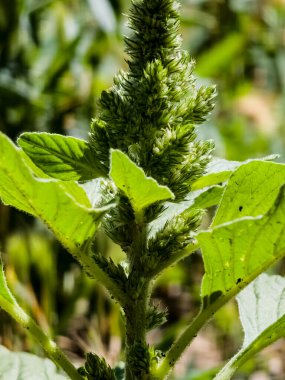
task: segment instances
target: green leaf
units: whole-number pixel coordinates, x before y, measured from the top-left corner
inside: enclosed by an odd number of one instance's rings
[[[202,284],[203,309],[213,305],[218,304],[222,305],[236,294],[249,283],[285,254],[285,190],[283,186],[272,208],[263,216],[255,217],[248,217],[213,228],[212,230],[200,232],[197,236],[198,241],[202,251],[205,267],[205,273]]]
[[[30,133],[26,132],[21,135],[18,140],[19,145],[35,164],[37,166],[45,173],[51,177],[67,181],[84,181],[103,176],[103,175],[99,168],[99,164],[94,155],[94,153],[87,142],[73,137],[63,136],[58,134],[40,133]]]
[[[213,158],[209,163],[206,169],[205,175],[201,177],[193,183],[192,188],[193,190],[197,190],[206,187],[225,182],[229,177],[234,170],[244,163],[242,162],[234,161],[230,161],[223,159],[217,158]]]
[[[166,186],[162,186],[157,183],[157,181],[152,178],[146,176],[143,170],[137,166],[134,162],[129,159],[129,157],[119,150],[111,150],[111,166],[110,175],[116,185],[129,199],[135,212],[139,212],[144,208],[156,202],[169,199],[173,199],[174,195]]]
[[[43,359],[31,354],[26,353],[22,352],[11,352],[3,346],[0,346],[0,378],[10,380],[39,380],[37,379],[46,380],[67,380],[68,377],[60,373],[56,366],[48,359]]]
[[[272,205],[278,193],[280,188],[285,182],[285,165],[270,162],[260,161],[253,161],[239,167],[230,178],[222,199],[221,203],[214,219],[212,226],[213,226],[246,216],[257,216],[265,213]]]
[[[262,159],[242,161],[243,162],[235,161],[229,161],[224,159],[216,158],[212,159],[208,165],[206,169],[205,175],[201,177],[192,185],[192,189],[195,190],[202,189],[202,188],[218,184],[227,181],[230,176],[237,168],[250,162],[256,162],[270,161],[276,159],[279,155],[271,155],[265,157]]]
[[[193,201],[193,207],[198,208],[205,209],[214,206],[218,205],[220,201],[225,188],[224,186],[220,185],[216,185],[205,189],[202,190],[204,191],[195,191],[190,194],[197,194]]]
[[[80,185],[74,181],[61,181],[63,182],[58,182],[58,185],[78,203],[88,208],[92,207],[87,193],[83,185],[85,184]],[[36,166],[26,153],[22,150],[20,150],[19,153],[21,156],[24,162],[29,168],[34,176],[40,178],[45,178],[50,180],[50,177],[46,174],[38,167]]]
[[[281,318],[283,318],[285,324],[285,278],[275,275],[261,274],[257,279],[246,287],[237,297],[239,309],[239,314],[245,335],[244,341],[242,349],[251,344],[262,332]],[[282,337],[285,335],[285,329],[279,331],[275,330],[275,335]]]
[[[245,335],[244,342],[242,348],[225,366],[219,373],[215,379],[217,380],[228,379],[235,373],[238,368],[254,355],[261,350],[280,338],[285,336],[285,279],[278,275],[270,276],[266,274],[261,274],[258,278],[245,288],[237,297],[240,317]]]
[[[53,180],[41,179],[35,178],[22,160],[19,151],[5,135],[0,134],[0,150],[1,154],[0,169],[0,197],[5,204],[10,205],[40,218],[49,226],[63,245],[71,251],[76,251],[89,239],[94,236],[99,219],[105,211],[105,209],[94,210],[86,208],[79,204],[65,192],[61,185],[61,183]]]
[[[59,183],[58,181],[58,186],[64,190],[64,192],[74,199],[75,202],[86,208],[90,209],[92,206],[87,194],[83,187],[82,187],[75,182],[71,181],[60,181]]]
[[[42,179],[34,177],[31,171],[22,159],[22,154],[4,134],[0,133],[0,197],[4,204],[10,205],[35,216],[41,219],[53,232],[57,238],[81,264],[89,275],[102,282],[111,293],[118,299],[123,300],[125,296],[115,283],[94,261],[89,253],[90,245],[92,242],[99,223],[100,219],[106,211],[113,207],[112,203],[97,209],[88,208],[76,202],[73,197],[66,193],[62,182],[49,179]]]

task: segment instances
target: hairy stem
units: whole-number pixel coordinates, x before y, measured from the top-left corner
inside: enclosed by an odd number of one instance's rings
[[[139,297],[135,300],[125,309],[126,323],[126,380],[130,380],[149,379],[149,356],[146,341],[146,313],[149,296],[149,285],[147,282],[140,293]]]
[[[33,337],[42,347],[46,353],[53,362],[64,370],[71,380],[82,380],[82,378],[79,374],[74,366],[56,344],[53,340],[48,337],[35,322],[30,316],[26,314],[16,302],[12,303],[6,300],[4,297],[0,296],[0,303],[1,307],[9,314],[24,328],[30,333]]]
[[[132,380],[149,379],[150,373],[149,353],[146,341],[147,309],[149,304],[150,292],[150,279],[144,275],[144,270],[146,254],[146,225],[145,227],[143,211],[136,214],[136,225],[132,248],[129,258],[130,266],[130,274],[128,280],[129,296],[131,300],[124,308],[126,323],[126,380]]]

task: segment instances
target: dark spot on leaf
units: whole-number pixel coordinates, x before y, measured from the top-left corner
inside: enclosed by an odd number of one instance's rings
[[[213,303],[221,296],[222,296],[223,292],[219,290],[218,290],[216,291],[215,291],[209,295],[204,296],[202,300],[203,309],[204,308],[205,308],[209,306],[209,305]]]
[[[239,211],[241,212],[243,210],[243,206],[239,206]]]
[[[216,291],[212,293],[211,294],[209,297],[210,304],[214,303],[223,293],[223,292],[219,290],[217,291]]]
[[[233,243],[233,242],[232,238],[229,238],[229,244],[232,245]]]
[[[236,281],[236,285],[240,283],[241,281],[242,283],[242,279],[240,278],[239,277]]]

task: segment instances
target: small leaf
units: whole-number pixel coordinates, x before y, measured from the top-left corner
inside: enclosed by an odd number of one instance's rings
[[[253,218],[248,217],[216,227],[209,231],[201,232],[196,235],[202,251],[205,267],[205,274],[203,279],[202,288],[203,307],[206,308],[217,301],[222,304],[239,292],[244,287],[275,262],[285,255],[285,190],[283,186],[272,208],[263,216]]]
[[[253,160],[249,160],[241,162],[237,161],[229,161],[224,159],[216,158],[210,161],[206,169],[205,175],[201,177],[192,185],[192,189],[195,190],[225,182],[235,170],[241,166],[254,161],[260,162],[265,161],[271,161],[277,158],[279,155],[271,155],[265,157],[262,159]]]
[[[260,161],[253,161],[239,167],[230,178],[212,225],[213,226],[247,216],[257,216],[265,213],[272,205],[278,193],[280,188],[285,182],[285,165],[270,162]]]
[[[100,165],[96,159],[92,150],[89,146],[87,142],[76,138],[57,134],[41,133],[30,133],[26,132],[21,135],[18,140],[19,145],[35,164],[37,166],[45,173],[51,177],[67,181],[84,181],[103,176],[102,172],[100,170]]]
[[[119,150],[112,150],[111,155],[111,166],[110,175],[116,185],[129,199],[132,205],[133,209],[137,212],[141,211],[144,208],[156,202],[169,199],[174,197],[173,193],[165,186],[160,186],[154,178],[147,177],[142,169],[137,166],[134,162],[129,159],[129,157]]]
[[[201,189],[213,185],[225,182],[229,177],[234,170],[244,163],[236,161],[230,161],[223,159],[217,158],[213,158],[209,163],[206,169],[206,174],[193,183],[192,188],[194,190]]]
[[[67,380],[68,377],[60,373],[56,366],[48,359],[43,359],[31,354],[26,353],[22,352],[11,352],[3,346],[0,346],[0,378],[10,380],[39,380],[37,379],[46,380]]]
[[[235,373],[238,368],[254,355],[261,350],[280,338],[285,336],[285,279],[278,275],[270,276],[266,274],[261,274],[258,278],[245,288],[237,297],[240,317],[245,335],[243,345],[241,349],[225,366],[219,373],[215,379],[217,380],[228,379]]]
[[[197,197],[194,200],[194,202],[193,207],[198,208],[204,209],[218,205],[220,203],[225,187],[226,186],[219,185],[215,185],[201,191],[192,192],[193,194],[197,193]]]

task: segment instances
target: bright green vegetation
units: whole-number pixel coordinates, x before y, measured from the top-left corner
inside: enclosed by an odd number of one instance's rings
[[[83,271],[106,288],[121,308],[125,327],[125,380],[162,380],[169,376],[183,352],[200,330],[223,305],[243,290],[238,300],[245,331],[245,343],[242,349],[217,375],[217,379],[228,379],[249,358],[261,349],[284,335],[283,322],[284,310],[278,306],[282,301],[284,285],[280,277],[261,274],[285,255],[285,199],[284,195],[285,165],[259,160],[242,163],[211,159],[214,143],[197,138],[197,126],[205,121],[214,107],[215,87],[197,86],[193,74],[194,62],[182,48],[179,33],[179,4],[172,0],[142,0],[133,3],[129,17],[130,35],[125,38],[129,70],[118,74],[111,89],[102,93],[100,100],[100,113],[92,122],[88,141],[49,133],[25,133],[19,137],[17,148],[4,134],[0,134],[0,194],[2,202],[41,219],[49,227],[59,241],[81,265]],[[203,254],[205,272],[201,287],[201,310],[165,353],[147,345],[147,332],[164,323],[167,317],[166,313],[153,306],[151,299],[154,284],[162,271],[199,249]],[[118,370],[110,368],[104,359],[93,353],[87,353],[85,365],[77,371],[55,344],[21,308],[7,287],[3,271],[0,273],[0,305],[35,338],[53,361],[64,370],[70,379],[118,380]],[[97,251],[94,241],[98,229],[102,231],[124,251],[125,265],[117,264]],[[200,228],[206,208],[218,206],[211,225],[205,231]],[[270,301],[277,311],[270,319],[262,319],[268,307],[266,294],[276,285],[277,290]],[[255,333],[248,333],[247,320],[257,315],[258,323]],[[251,309],[246,307],[248,296],[252,298]],[[21,377],[26,377],[24,368]],[[35,358],[31,357],[31,367]]]

